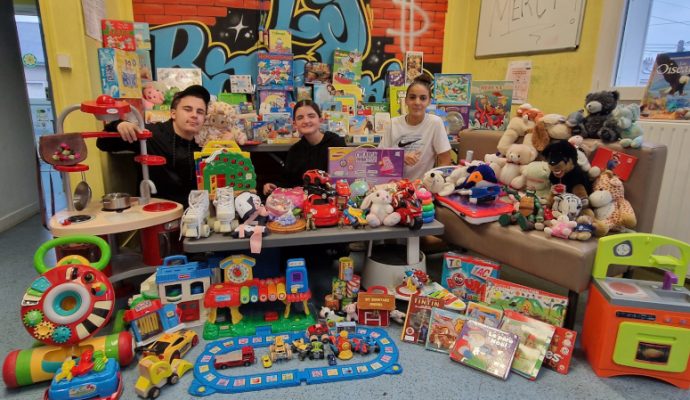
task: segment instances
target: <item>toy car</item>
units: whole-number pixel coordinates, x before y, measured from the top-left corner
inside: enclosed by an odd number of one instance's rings
[[[143,353],[144,356],[154,355],[163,360],[170,362],[174,359],[178,359],[184,356],[190,349],[198,344],[199,339],[197,333],[191,330],[184,330],[176,332],[167,333],[162,336],[156,341],[144,348]]]
[[[214,362],[214,367],[217,369],[224,369],[230,367],[239,366],[243,365],[248,366],[255,362],[255,355],[253,347],[249,346],[244,346],[241,350],[233,351],[232,352],[216,356]]]
[[[354,351],[363,355],[369,354],[371,352],[380,353],[380,347],[376,341],[372,338],[368,336],[365,336],[361,338],[353,338],[352,341],[354,345]]]
[[[401,218],[398,224],[399,225],[407,226],[410,230],[417,230],[421,228],[423,224],[422,209],[419,205],[419,201],[410,199],[401,199],[398,203],[398,207],[396,207],[394,211],[398,213]]]
[[[54,376],[51,385],[45,392],[44,399],[48,400],[89,399],[97,398],[113,400],[119,398],[123,388],[121,380],[120,370],[118,362],[114,359],[108,359],[106,357],[102,368],[94,366],[99,362],[91,362],[89,353],[89,358],[88,362],[82,363],[85,359],[86,351],[78,361],[69,359],[63,363]],[[83,368],[79,371],[83,374],[77,375],[71,372],[80,366],[89,364],[88,372]]]
[[[303,181],[305,186],[310,185],[325,185],[330,184],[330,177],[327,172],[317,169],[307,170],[303,175]]]
[[[338,224],[340,213],[335,203],[335,199],[331,197],[324,200],[320,195],[310,194],[304,204],[304,211],[306,215],[311,213],[314,223],[316,227],[323,227],[334,226]]]
[[[139,361],[138,368],[140,375],[135,384],[135,391],[139,397],[147,399],[156,399],[160,394],[161,388],[167,384],[173,385],[178,383],[180,377],[193,368],[192,363],[179,359],[174,359],[171,363],[161,360],[154,356],[147,356]]]
[[[310,341],[312,342],[321,340],[320,341],[327,344],[330,340],[329,335],[329,329],[327,324],[323,323],[318,323],[313,325],[312,325],[307,328],[307,335]]]
[[[272,362],[269,355],[267,354],[262,356],[261,361],[264,368],[269,368],[272,366]]]

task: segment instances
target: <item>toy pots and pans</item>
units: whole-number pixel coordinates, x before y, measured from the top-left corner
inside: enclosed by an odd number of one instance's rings
[[[120,212],[129,208],[133,201],[128,193],[117,192],[115,193],[111,193],[104,195],[102,199],[103,207],[103,211],[113,211]]]
[[[72,200],[73,206],[75,210],[80,211],[86,207],[90,201],[92,197],[92,192],[90,187],[86,181],[84,173],[82,171],[82,179],[75,188]]]

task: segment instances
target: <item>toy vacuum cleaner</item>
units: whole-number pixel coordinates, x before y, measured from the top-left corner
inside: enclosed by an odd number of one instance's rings
[[[605,377],[621,375],[640,375],[662,380],[684,389],[690,389],[690,291],[683,287],[690,259],[690,244],[662,236],[641,233],[609,235],[600,239],[593,269],[593,277],[583,325],[582,342],[586,356],[596,374]],[[665,270],[663,283],[630,279],[606,277],[608,267],[615,264],[639,267],[653,267]],[[680,254],[680,258],[656,253],[662,246],[664,251],[671,248]]]

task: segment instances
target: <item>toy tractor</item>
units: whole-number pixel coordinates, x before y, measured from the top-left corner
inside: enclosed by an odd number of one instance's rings
[[[169,363],[154,356],[147,356],[140,360],[138,367],[140,375],[135,384],[135,391],[139,397],[146,399],[156,399],[160,394],[161,388],[167,384],[173,385],[177,383],[180,377],[193,368],[192,364],[186,360],[176,359]]]

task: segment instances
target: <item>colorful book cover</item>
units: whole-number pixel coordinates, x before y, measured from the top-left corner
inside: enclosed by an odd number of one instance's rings
[[[323,109],[322,105],[327,102],[332,101],[335,94],[335,90],[332,84],[313,84],[313,101]]]
[[[405,103],[406,91],[406,86],[389,86],[389,93],[390,113],[391,117],[395,117],[407,114],[407,107]]]
[[[269,32],[269,52],[274,53],[284,54],[288,54],[292,53],[291,41],[291,32],[286,30],[282,30],[271,29]]]
[[[142,86],[139,68],[139,58],[136,52],[132,51],[126,51],[113,48],[98,48],[98,54],[102,92],[115,98],[142,98]]]
[[[470,96],[471,74],[434,74],[434,97],[437,104],[460,105],[470,105]]]
[[[334,59],[333,72],[333,83],[346,84],[353,84],[360,81],[362,73],[362,54],[357,50],[351,51],[336,49],[333,55]]]
[[[342,137],[345,137],[349,132],[349,120],[350,116],[346,113],[343,112],[337,113],[334,112],[329,115],[328,124],[328,130],[333,132],[337,134]]]
[[[555,327],[555,331],[550,344],[549,349],[546,353],[544,361],[544,365],[553,370],[564,375],[568,373],[570,364],[576,341],[577,332],[561,327]]]
[[[151,50],[151,42],[149,24],[144,22],[134,22],[133,24],[135,40],[137,50]]]
[[[307,62],[304,67],[305,74],[304,81],[305,83],[310,84],[320,83],[325,84],[331,83],[332,79],[331,73],[331,69],[329,64],[318,62]]]
[[[512,332],[518,336],[520,342],[511,367],[513,371],[532,380],[536,379],[555,331],[555,327],[549,324],[526,316],[512,310],[506,310],[501,324],[500,329],[507,332]]]
[[[418,344],[425,344],[429,328],[429,323],[431,315],[431,311],[434,307],[439,308],[443,306],[442,300],[419,295],[414,293],[410,298],[406,315],[401,334],[401,340],[405,342]]]
[[[603,171],[607,169],[610,170],[623,181],[627,181],[629,178],[632,171],[638,160],[635,156],[618,151],[616,151],[604,146],[599,146],[597,149],[591,162],[592,166],[598,167]]]
[[[354,96],[348,95],[337,95],[333,97],[333,101],[341,103],[342,111],[350,115],[356,115],[357,100]]]
[[[470,129],[484,129],[504,131],[508,123],[512,103],[513,81],[473,81],[471,85]]]
[[[252,83],[251,75],[231,75],[230,78],[231,93],[241,93],[250,94],[254,93],[254,87]]]
[[[447,309],[452,310],[464,312],[466,308],[466,303],[450,292],[440,284],[436,282],[432,282],[420,288],[420,293],[426,296],[443,300],[443,307]]]
[[[157,82],[163,84],[166,89],[172,92],[175,92],[183,90],[188,87],[194,85],[202,85],[202,76],[201,69],[195,68],[157,68],[156,72]]]
[[[492,261],[468,255],[447,252],[444,256],[442,267],[442,271],[441,284],[461,299],[468,301],[481,301],[486,289],[486,278],[491,277],[498,278],[500,268],[500,264]]]
[[[417,51],[409,51],[405,53],[405,86],[408,86],[415,78],[423,73],[423,52]]]
[[[370,115],[374,115],[377,113],[388,113],[390,109],[389,104],[384,102],[362,102],[361,105],[361,109],[369,112]]]
[[[312,100],[312,87],[310,86],[297,86],[296,89],[296,101],[307,100]]]
[[[503,315],[503,311],[477,302],[470,301],[467,306],[466,315],[468,319],[471,319],[492,327],[497,328],[499,327]]]
[[[455,361],[503,379],[507,379],[519,341],[517,335],[484,325],[473,320],[468,320],[464,325],[460,334],[450,350],[450,358]]]
[[[277,112],[291,112],[293,104],[290,101],[289,92],[280,90],[259,90],[259,114],[263,114]]]
[[[568,302],[567,297],[555,294],[529,287],[503,280],[489,277],[487,280],[487,285],[484,297],[482,301],[493,306],[499,307],[504,310],[513,310],[528,316],[551,324],[557,326],[563,326],[566,314]]]
[[[349,121],[349,135],[364,135],[369,133],[367,127],[367,120],[366,116],[350,116]]]
[[[247,95],[242,93],[231,93],[223,92],[218,95],[218,101],[220,101],[232,105],[237,106],[239,114],[239,105],[247,102]]]
[[[379,133],[383,133],[391,123],[391,117],[390,113],[386,112],[377,112],[374,116],[374,132]]]
[[[405,76],[403,71],[401,70],[392,70],[388,71],[386,79],[389,86],[405,86]]]
[[[362,100],[363,94],[362,88],[355,84],[346,84],[334,83],[333,85],[334,91],[334,95],[338,96],[343,95],[355,97],[358,102]]]
[[[132,51],[136,50],[136,44],[134,27],[134,23],[130,21],[113,20],[109,19],[101,19],[102,41],[103,47],[118,49],[126,51]]]
[[[293,90],[294,82],[292,74],[293,68],[293,56],[290,54],[260,53],[258,56],[258,70],[256,82],[258,89],[289,90]]]
[[[438,104],[436,108],[446,111],[446,120],[448,124],[448,130],[450,135],[457,135],[461,131],[469,127],[469,121],[470,108],[469,106],[453,105]]]
[[[137,49],[136,54],[138,55],[139,65],[139,73],[142,84],[153,81],[153,75],[150,56],[150,52],[147,50],[143,50]]]
[[[686,87],[690,70],[690,52],[679,52],[675,53],[662,53],[657,55],[642,98],[641,107],[641,119],[680,120],[687,120],[690,103],[690,87]]]
[[[440,308],[432,308],[429,325],[429,331],[425,346],[427,350],[431,350],[448,354],[452,345],[454,344],[462,329],[467,318],[463,315],[458,313]]]

